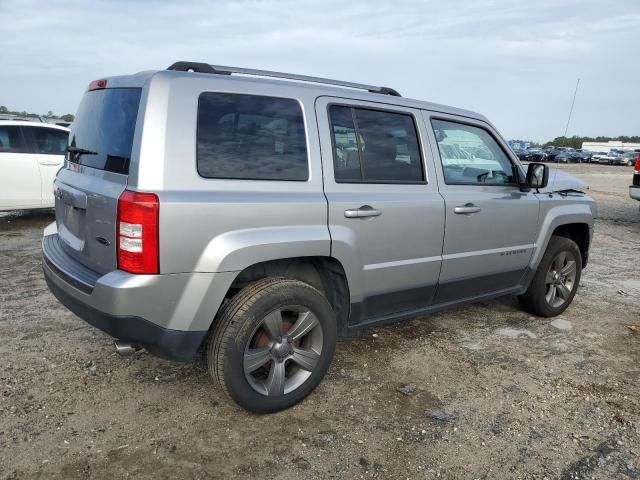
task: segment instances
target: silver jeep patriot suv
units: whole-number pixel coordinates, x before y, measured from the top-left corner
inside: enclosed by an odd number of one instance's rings
[[[559,314],[569,306],[577,290],[591,243],[595,205],[579,180],[535,162],[524,168],[487,118],[469,111],[403,98],[393,89],[283,73],[178,61],[166,70],[96,80],[88,85],[71,128],[65,164],[55,179],[56,222],[45,229],[42,245],[44,275],[53,294],[76,315],[116,338],[119,349],[141,348],[170,359],[186,361],[203,348],[212,377],[240,406],[255,412],[275,412],[299,402],[319,384],[330,364],[337,338],[367,326],[407,318],[466,303],[509,294],[518,295],[524,309],[543,318]]]

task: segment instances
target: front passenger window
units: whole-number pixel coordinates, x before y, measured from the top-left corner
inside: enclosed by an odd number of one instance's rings
[[[454,184],[471,185],[475,184],[490,185],[514,185],[514,166],[505,153],[491,135],[484,129],[469,125],[455,122],[433,119],[432,123],[440,154],[445,182],[447,184]]]

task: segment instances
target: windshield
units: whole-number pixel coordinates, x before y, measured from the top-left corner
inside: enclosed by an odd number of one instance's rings
[[[114,88],[89,91],[84,94],[71,129],[70,146],[70,152],[67,156],[68,161],[93,168],[124,174],[128,174],[132,145],[141,93],[141,88]]]

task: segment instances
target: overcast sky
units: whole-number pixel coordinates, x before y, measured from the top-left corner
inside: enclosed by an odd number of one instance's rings
[[[294,1],[163,1],[0,0],[0,104],[12,109],[41,112],[75,113],[80,98],[89,81],[108,75],[127,74],[150,69],[162,69],[179,59],[284,71],[390,86],[406,96],[476,110],[488,116],[507,138],[548,139],[563,134],[576,80],[582,78],[568,135],[640,135],[640,0],[556,0],[366,1],[326,0],[322,2]]]

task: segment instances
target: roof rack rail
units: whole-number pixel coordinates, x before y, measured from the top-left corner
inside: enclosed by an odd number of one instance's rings
[[[345,87],[364,90],[374,93],[377,93],[401,97],[400,93],[394,89],[387,87],[382,87],[323,78],[317,77],[279,72],[236,67],[212,65],[205,63],[179,61],[168,67],[167,70],[182,71],[191,71],[201,73],[227,75],[236,74],[277,78]]]

